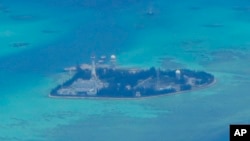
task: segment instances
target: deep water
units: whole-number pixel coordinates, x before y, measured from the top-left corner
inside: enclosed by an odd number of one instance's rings
[[[250,25],[249,10],[250,2],[246,0],[237,1],[233,0],[179,0],[173,1],[167,0],[51,0],[0,0],[0,141],[77,141],[81,140],[104,141],[112,140],[131,141],[151,141],[155,140],[162,141],[181,141],[185,140],[192,141],[226,141],[229,137],[228,129],[230,124],[249,124],[250,108],[249,109],[250,59]],[[89,99],[53,99],[48,97],[50,90],[70,77],[68,73],[62,73],[63,68],[82,63],[88,63],[92,54],[98,56],[116,54],[118,65],[148,67],[154,66],[169,69],[184,68],[206,71],[215,75],[217,82],[214,86],[204,89],[177,95],[159,97],[150,99],[129,100]],[[14,47],[15,43],[25,43],[20,47]]]

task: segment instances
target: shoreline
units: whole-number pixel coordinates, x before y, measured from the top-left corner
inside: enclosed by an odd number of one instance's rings
[[[215,85],[217,81],[215,78],[214,81],[209,84],[205,86],[201,86],[190,90],[180,91],[172,93],[164,94],[157,95],[147,96],[128,98],[116,97],[88,97],[82,96],[84,97],[70,96],[52,96],[50,93],[48,96],[49,98],[62,99],[106,99],[123,100],[129,100],[133,99],[136,100],[145,99],[158,97],[167,96],[175,95],[179,94],[193,91],[200,90],[211,87]]]

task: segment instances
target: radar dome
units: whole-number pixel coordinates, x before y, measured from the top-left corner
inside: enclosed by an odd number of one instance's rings
[[[110,58],[114,60],[115,58],[116,60],[116,56],[115,55],[111,55],[111,57]]]
[[[178,68],[175,72],[176,74],[180,74],[181,72]]]

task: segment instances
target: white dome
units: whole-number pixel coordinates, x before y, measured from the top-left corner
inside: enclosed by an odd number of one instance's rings
[[[110,59],[111,58],[112,59],[116,59],[116,56],[115,55],[111,55]]]
[[[180,74],[181,72],[178,68],[175,72],[176,74]]]

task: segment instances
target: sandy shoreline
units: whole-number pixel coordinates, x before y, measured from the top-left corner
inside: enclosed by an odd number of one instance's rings
[[[126,100],[137,99],[135,100],[145,99],[157,97],[168,96],[175,95],[183,93],[185,93],[189,92],[203,89],[208,88],[212,86],[214,86],[214,85],[217,81],[215,78],[214,81],[208,85],[204,86],[197,87],[191,90],[181,91],[176,92],[172,93],[164,94],[156,95],[148,96],[140,97],[126,98],[122,98],[116,97],[118,98],[110,97],[83,97],[67,96],[53,96],[50,94],[47,96],[51,98],[66,99],[107,99],[122,100]]]

